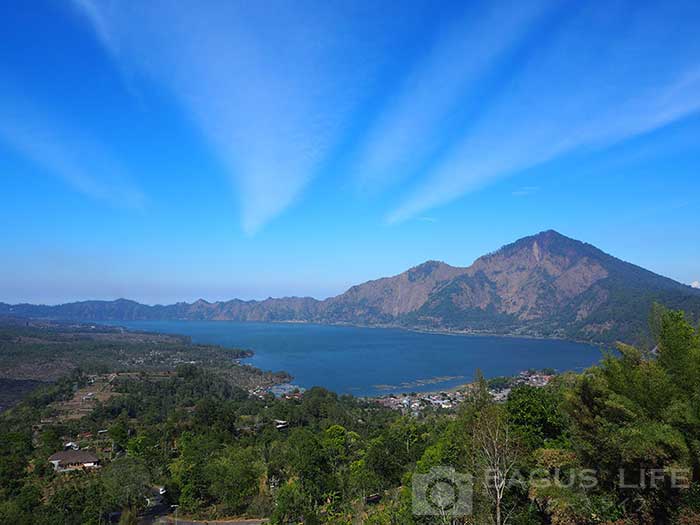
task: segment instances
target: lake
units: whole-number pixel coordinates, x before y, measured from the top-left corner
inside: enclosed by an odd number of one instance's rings
[[[187,335],[196,343],[209,343],[252,350],[254,355],[247,363],[265,370],[285,370],[294,376],[293,383],[306,388],[317,385],[337,392],[363,396],[374,396],[382,394],[447,389],[470,381],[478,368],[487,377],[513,375],[530,368],[553,368],[558,371],[580,371],[598,362],[601,357],[600,349],[590,345],[568,341],[489,336],[471,336],[425,333],[396,329],[298,324],[215,321],[133,321],[112,323],[132,329]]]

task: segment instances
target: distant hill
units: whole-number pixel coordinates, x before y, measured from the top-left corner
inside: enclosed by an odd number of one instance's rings
[[[439,261],[429,261],[395,276],[378,279],[354,286],[341,295],[323,300],[293,297],[252,301],[234,300],[210,303],[206,301],[150,306],[124,299],[113,301],[86,301],[54,306],[0,304],[0,315],[87,320],[214,320],[307,322],[394,326],[422,329],[571,338],[603,342],[617,340],[631,341],[646,332],[648,314],[653,303],[658,302],[671,308],[684,309],[695,319],[700,318],[700,291],[611,256],[589,244],[572,239],[550,230],[517,241],[478,259],[468,268],[454,267]]]

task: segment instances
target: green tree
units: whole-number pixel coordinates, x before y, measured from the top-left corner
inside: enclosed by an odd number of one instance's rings
[[[244,512],[252,500],[258,493],[260,479],[264,471],[264,467],[259,457],[252,448],[240,449],[229,446],[216,456],[207,469],[207,476],[210,481],[210,493],[217,503],[221,505],[224,515],[230,515],[239,514]]]
[[[314,505],[309,496],[305,492],[299,481],[291,481],[281,486],[277,493],[275,501],[276,505],[271,518],[272,523],[281,525],[303,523],[307,523],[311,524],[318,523],[318,518],[314,510]]]
[[[208,466],[214,454],[220,449],[221,445],[216,436],[208,434],[194,434],[190,432],[184,432],[180,437],[177,444],[180,455],[170,466],[172,477],[179,493],[179,504],[183,512],[197,513],[211,503],[211,496],[209,492],[210,482],[206,475]]]
[[[101,479],[110,502],[117,508],[134,511],[143,508],[146,503],[146,499],[150,486],[150,475],[145,465],[141,460],[127,456],[112,461],[102,472]]]
[[[127,412],[122,412],[113,424],[109,427],[108,432],[115,448],[124,449],[127,447],[130,431]]]
[[[509,422],[514,431],[520,436],[522,442],[533,449],[545,446],[551,446],[555,442],[560,446],[566,442],[569,422],[567,415],[561,407],[564,398],[560,389],[554,386],[540,388],[524,385],[513,389],[508,398],[506,405],[507,414]]]
[[[656,326],[651,328],[657,333],[658,359],[627,345],[619,345],[619,355],[608,355],[601,364],[580,378],[568,399],[567,408],[572,421],[572,442],[583,464],[597,467],[603,487],[615,495],[619,501],[633,501],[640,519],[667,523],[676,511],[680,492],[671,489],[671,472],[681,469],[692,469],[697,480],[698,438],[700,434],[698,392],[699,385],[700,345],[697,332],[680,312],[656,311]]]
[[[336,488],[333,484],[328,459],[323,448],[314,433],[306,429],[296,429],[290,434],[289,442],[291,467],[299,478],[304,490],[308,494],[317,502],[321,502],[324,494],[332,491]]]

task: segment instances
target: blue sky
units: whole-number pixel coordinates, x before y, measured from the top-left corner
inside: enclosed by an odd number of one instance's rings
[[[700,2],[435,2],[289,1],[283,2],[38,0],[5,2],[0,7],[0,185],[3,203],[0,209],[0,301],[57,303],[77,299],[129,297],[149,303],[294,295],[330,296],[364,280],[400,272],[429,258],[461,266],[517,238],[550,228],[594,244],[617,256],[688,284],[700,278]]]

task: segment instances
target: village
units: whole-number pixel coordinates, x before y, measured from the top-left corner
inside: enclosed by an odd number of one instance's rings
[[[455,408],[467,399],[473,387],[470,383],[453,389],[436,392],[415,392],[389,395],[376,398],[377,403],[385,407],[402,412],[403,414],[416,416],[428,409],[449,410]],[[520,372],[517,376],[497,378],[489,381],[489,392],[496,402],[505,402],[512,389],[517,386],[526,385],[539,388],[548,385],[555,376],[555,370],[528,370]]]
[[[412,415],[416,416],[428,409],[449,410],[456,407],[466,400],[474,386],[470,383],[447,390],[391,394],[366,398],[384,407],[399,411],[406,415]],[[556,371],[551,369],[537,370],[532,369],[519,372],[517,376],[507,377],[500,377],[488,380],[489,393],[496,402],[505,402],[513,388],[523,385],[539,388],[547,386],[556,375]],[[278,398],[289,400],[300,400],[303,396],[305,388],[289,383],[284,383],[268,387],[259,386],[249,390],[249,394],[259,398],[263,398],[271,394]]]

